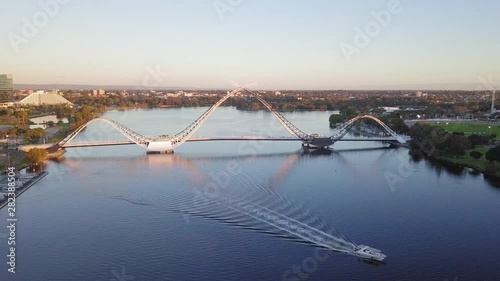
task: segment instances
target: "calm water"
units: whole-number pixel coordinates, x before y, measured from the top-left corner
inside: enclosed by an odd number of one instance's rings
[[[466,171],[439,167],[425,161],[413,162],[405,149],[385,149],[381,143],[336,143],[334,153],[322,155],[304,153],[296,142],[207,142],[184,144],[171,155],[147,155],[141,147],[133,146],[69,149],[60,163],[49,162],[47,168],[50,174],[21,196],[18,202],[17,274],[7,273],[5,227],[1,227],[0,280],[281,280],[500,280],[500,191],[482,178]],[[386,264],[376,265],[363,262],[352,256],[323,250],[231,207],[235,200],[281,214],[314,227],[340,233],[357,243],[379,248],[387,255]],[[269,112],[244,112],[231,108],[220,108],[198,132],[197,136],[260,135],[287,136]],[[110,117],[144,135],[175,134],[195,120],[206,108],[160,110],[135,110],[107,113]],[[330,112],[286,113],[284,115],[307,133],[333,134],[327,123]],[[125,138],[106,126],[93,124],[75,140],[120,140]],[[6,208],[0,211],[0,223],[6,226]]]

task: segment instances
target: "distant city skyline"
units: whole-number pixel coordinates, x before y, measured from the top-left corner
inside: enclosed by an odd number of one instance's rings
[[[182,86],[155,86],[147,87],[139,85],[107,85],[77,84],[14,84],[14,90],[35,90],[33,89],[48,90],[56,89],[65,90],[96,90],[100,89],[107,90],[162,90],[166,91],[181,90],[193,91],[208,90],[234,90],[236,87],[229,84],[224,85],[224,80],[219,87],[204,87]],[[363,91],[376,90],[399,91],[438,91],[442,90],[475,91],[484,91],[491,92],[492,90],[476,82],[476,83],[439,84],[429,85],[407,85],[375,86],[353,87],[323,88],[325,89],[315,88],[287,88],[271,87],[267,88],[256,85],[250,87],[248,89],[270,91],[291,90],[315,90],[322,91],[351,90],[353,91],[358,90]]]
[[[470,1],[392,1],[316,1],[278,0],[271,2],[262,0],[244,1],[211,0],[203,1],[105,1],[52,0],[12,2],[0,0],[1,6],[9,8],[0,10],[0,52],[1,58],[0,73],[13,74],[14,84],[114,85],[121,86],[173,88],[224,89],[233,87],[227,79],[243,84],[252,82],[258,84],[257,89],[309,90],[348,89],[416,89],[429,90],[442,89],[487,90],[500,84],[500,38],[498,30],[500,20],[496,14],[500,9],[500,2],[492,0]]]

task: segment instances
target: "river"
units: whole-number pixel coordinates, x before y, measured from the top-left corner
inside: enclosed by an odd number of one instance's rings
[[[0,280],[116,280],[440,280],[500,280],[500,188],[465,169],[444,168],[426,161],[414,161],[405,148],[392,149],[378,142],[338,142],[332,153],[318,154],[302,151],[299,142],[203,142],[184,144],[169,155],[147,155],[139,145],[68,149],[62,160],[48,162],[46,166],[49,175],[25,192],[17,201],[16,254],[16,274],[7,272],[7,208],[0,211],[0,265]],[[248,112],[226,107],[218,109],[194,136],[236,136],[243,135],[288,136],[269,111]],[[175,134],[185,128],[208,108],[144,109],[106,112],[107,116],[144,135]],[[339,237],[338,247],[350,247],[348,243],[364,244],[380,249],[387,256],[385,265],[368,263],[344,253],[318,248],[316,239],[327,239]],[[283,115],[304,132],[332,135],[333,131],[328,125],[329,112],[296,112]],[[103,124],[93,123],[73,141],[104,140],[125,140],[120,134]],[[317,229],[327,234],[322,238],[315,234]]]

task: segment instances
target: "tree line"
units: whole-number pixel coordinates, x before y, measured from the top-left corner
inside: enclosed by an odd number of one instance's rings
[[[442,156],[449,157],[459,157],[464,156],[470,151],[468,155],[477,161],[483,157],[488,161],[485,171],[488,174],[500,177],[500,144],[489,149],[484,155],[480,151],[472,150],[478,146],[490,145],[495,143],[496,135],[482,136],[474,134],[466,137],[463,132],[459,132],[449,133],[440,127],[424,123],[417,123],[409,129],[409,134],[412,138],[411,147],[411,153],[415,155],[420,153],[430,157],[438,157]]]

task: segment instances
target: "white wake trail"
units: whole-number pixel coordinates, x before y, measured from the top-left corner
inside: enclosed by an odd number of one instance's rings
[[[309,225],[260,205],[249,201],[238,198],[219,195],[219,196],[212,201],[211,202],[225,207],[238,213],[252,218],[263,223],[306,242],[335,251],[347,253],[351,253],[356,249],[357,245],[347,240],[340,236],[336,236],[313,227]]]

